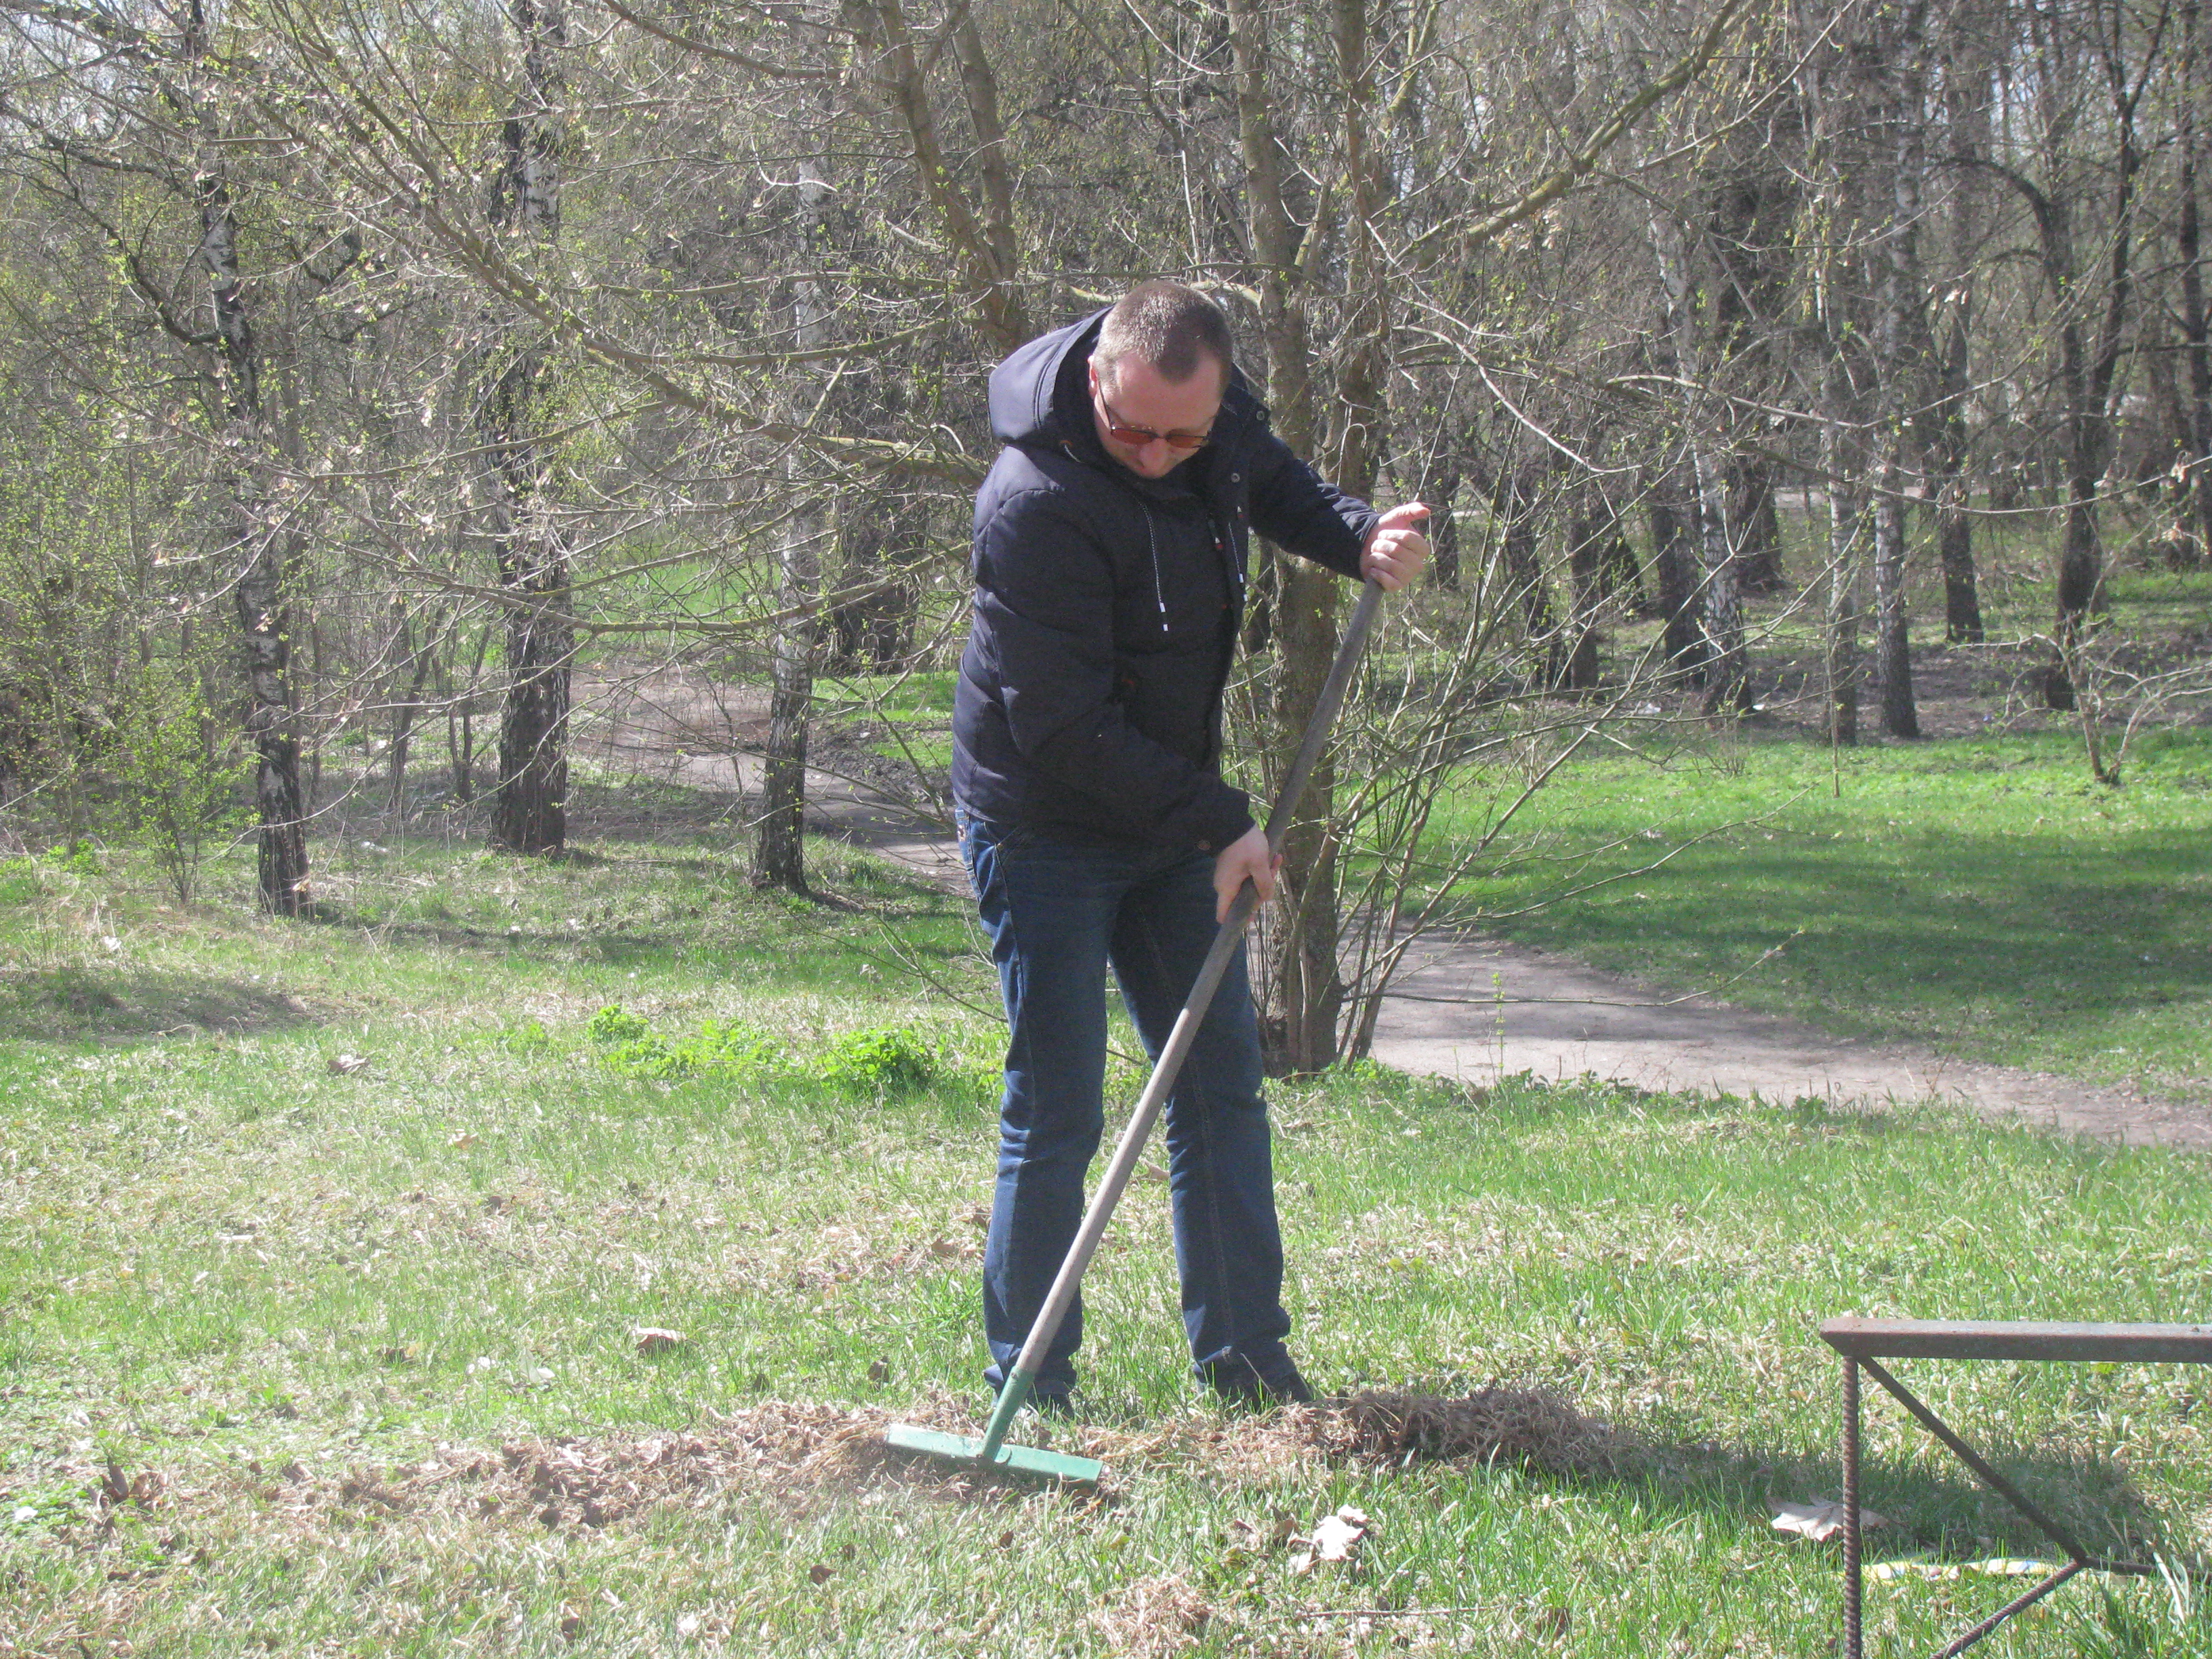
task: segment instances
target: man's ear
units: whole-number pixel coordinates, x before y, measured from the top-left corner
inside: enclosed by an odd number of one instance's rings
[[[1101,395],[1101,377],[1095,358],[1086,360],[1089,393],[1095,398]]]

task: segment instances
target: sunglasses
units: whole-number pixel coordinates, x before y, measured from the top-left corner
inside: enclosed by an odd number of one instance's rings
[[[1194,433],[1179,431],[1164,433],[1124,423],[1100,392],[1097,400],[1109,434],[1116,441],[1136,447],[1158,441],[1178,452],[1194,451],[1210,441],[1210,431]]]

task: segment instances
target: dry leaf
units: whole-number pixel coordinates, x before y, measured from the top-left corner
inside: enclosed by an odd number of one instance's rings
[[[633,1333],[636,1353],[644,1356],[666,1352],[682,1345],[687,1340],[684,1334],[675,1330],[660,1328],[636,1328]]]
[[[818,1586],[825,1583],[835,1575],[835,1569],[825,1564],[817,1564],[809,1570],[809,1577],[811,1583]]]
[[[1348,1504],[1317,1521],[1306,1547],[1293,1555],[1290,1563],[1293,1573],[1303,1575],[1310,1572],[1317,1565],[1326,1562],[1348,1562],[1370,1528],[1367,1516]]]
[[[1570,1608],[1563,1605],[1554,1605],[1546,1608],[1534,1621],[1533,1631],[1538,1638],[1554,1640],[1563,1639],[1570,1633],[1571,1627],[1571,1615]]]
[[[368,1057],[349,1053],[342,1053],[328,1062],[328,1070],[334,1074],[344,1075],[360,1072],[367,1068],[371,1062]]]
[[[463,1133],[455,1135],[449,1141],[449,1146],[455,1150],[465,1152],[472,1149],[480,1143],[481,1137],[472,1133]]]
[[[696,1614],[684,1614],[677,1619],[675,1628],[678,1635],[688,1638],[696,1636],[701,1629],[702,1621]]]
[[[1845,1507],[1839,1500],[1806,1504],[1769,1500],[1773,1529],[1799,1534],[1816,1541],[1823,1541],[1841,1533],[1844,1526]],[[1858,1512],[1863,1530],[1887,1525],[1887,1519],[1863,1506]]]

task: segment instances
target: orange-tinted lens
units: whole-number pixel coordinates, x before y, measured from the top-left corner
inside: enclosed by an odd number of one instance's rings
[[[1101,404],[1109,433],[1116,441],[1139,447],[1157,441],[1164,442],[1175,450],[1187,452],[1194,450],[1210,441],[1210,433],[1161,433],[1121,423],[1102,398]]]
[[[1127,427],[1109,421],[1109,432],[1116,441],[1135,446],[1141,446],[1158,441],[1178,451],[1193,451],[1208,441],[1210,434],[1170,433],[1163,434],[1146,428]]]

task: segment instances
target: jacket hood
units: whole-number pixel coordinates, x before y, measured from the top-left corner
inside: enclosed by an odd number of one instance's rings
[[[999,364],[989,378],[988,407],[994,437],[1003,444],[1055,443],[1072,436],[1083,435],[1055,405],[1055,395],[1063,369],[1069,362],[1087,359],[1107,311],[1103,307],[1077,322],[1027,342]]]
[[[1000,362],[989,377],[988,404],[993,436],[1003,445],[1074,443],[1085,459],[1103,463],[1106,459],[1088,416],[1089,404],[1080,392],[1081,381],[1068,376],[1069,366],[1088,359],[1109,307],[1103,307],[1079,321],[1032,339]],[[1241,369],[1232,366],[1223,404],[1223,416],[1231,430],[1246,427],[1261,410]]]

